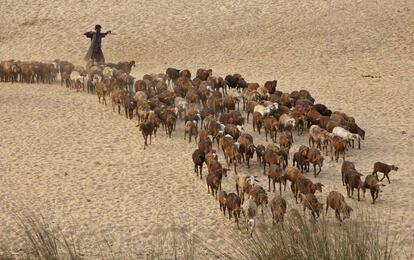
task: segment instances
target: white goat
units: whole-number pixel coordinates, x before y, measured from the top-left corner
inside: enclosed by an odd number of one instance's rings
[[[259,113],[263,116],[265,116],[271,113],[271,107],[266,107],[262,105],[256,105],[254,108],[254,112],[258,112]]]
[[[257,176],[256,176],[236,175],[235,180],[237,193],[241,198],[243,204],[244,199],[244,195],[246,187],[249,185],[253,187],[254,186],[259,182],[257,178]]]
[[[181,119],[184,116],[186,116],[187,108],[188,104],[185,98],[180,97],[176,97],[174,100],[175,107],[178,109],[180,117]],[[183,113],[184,115],[180,114]]]
[[[243,133],[244,131],[244,126],[242,125],[238,125],[236,126],[240,133]]]
[[[332,135],[340,137],[348,141],[348,144],[351,140],[352,142],[352,147],[354,147],[354,141],[358,141],[359,144],[361,140],[362,139],[360,135],[352,133],[345,129],[341,127],[337,126],[332,131]]]
[[[295,124],[295,119],[287,114],[282,114],[279,119],[279,127],[281,131],[289,130],[290,134],[293,141],[293,131],[295,128],[296,122]]]

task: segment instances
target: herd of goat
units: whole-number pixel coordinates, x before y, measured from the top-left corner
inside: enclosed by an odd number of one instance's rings
[[[338,162],[341,153],[343,160],[341,169],[342,183],[346,188],[347,196],[352,197],[356,188],[360,201],[360,192],[370,191],[374,203],[378,196],[384,177],[390,184],[389,171],[398,170],[396,166],[378,162],[374,164],[372,174],[367,175],[363,181],[353,162],[344,160],[347,150],[354,147],[356,141],[360,150],[362,141],[365,137],[365,131],[357,125],[354,118],[338,111],[333,112],[322,104],[317,104],[308,91],[303,90],[286,93],[277,90],[277,80],[268,81],[262,86],[257,83],[247,83],[240,74],[227,75],[225,78],[213,76],[212,69],[198,69],[193,79],[189,70],[167,69],[165,73],[146,75],[141,79],[135,79],[130,73],[135,61],[114,63],[98,64],[89,61],[85,67],[75,66],[71,62],[57,60],[50,62],[23,62],[11,60],[0,62],[0,82],[54,83],[60,75],[61,84],[69,88],[97,94],[99,103],[106,104],[109,97],[113,109],[121,113],[122,106],[127,118],[132,119],[136,115],[139,129],[144,139],[144,150],[151,141],[152,135],[156,136],[157,131],[161,126],[170,139],[179,118],[184,120],[184,139],[193,140],[199,145],[192,155],[195,173],[202,179],[203,165],[207,166],[208,172],[205,178],[208,190],[219,202],[220,210],[230,218],[234,217],[238,227],[241,213],[245,216],[247,230],[251,236],[256,225],[255,218],[259,207],[268,208],[268,195],[265,189],[259,185],[257,176],[237,173],[237,165],[244,163],[250,168],[250,161],[256,153],[257,160],[269,182],[268,192],[276,192],[275,185],[279,184],[279,195],[275,195],[270,201],[270,209],[273,223],[283,221],[287,206],[286,200],[282,196],[282,183],[285,191],[288,180],[295,199],[303,202],[303,210],[309,209],[314,219],[318,218],[323,206],[314,195],[316,191],[322,192],[323,183],[313,183],[304,173],[310,171],[310,165],[313,165],[314,178],[318,176],[322,169],[325,156],[331,155],[331,160]],[[352,208],[346,204],[344,196],[336,191],[331,191],[326,198],[326,214],[329,207],[333,209],[338,220],[349,218]],[[221,189],[221,182],[230,170],[222,165],[218,159],[218,152],[221,148],[227,165],[234,167],[236,192],[228,193]],[[252,135],[244,131],[244,125],[249,122],[251,116],[253,131],[264,132],[267,143],[269,135],[271,142],[266,146],[254,143]],[[301,145],[297,151],[291,154],[294,134],[301,135],[308,130],[309,146]],[[378,171],[384,174],[381,180],[378,179]],[[244,110],[247,114],[246,119],[239,110]],[[217,142],[217,150],[212,147]],[[288,164],[292,157],[292,167]]]

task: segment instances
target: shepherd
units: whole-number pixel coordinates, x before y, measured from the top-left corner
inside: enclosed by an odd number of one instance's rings
[[[93,60],[95,62],[99,63],[103,63],[106,61],[105,60],[101,47],[102,38],[106,36],[107,34],[111,34],[111,30],[104,33],[101,33],[101,25],[97,24],[96,26],[95,24],[95,32],[91,31],[84,33],[85,37],[91,38],[91,44],[85,57],[84,60],[87,61]]]

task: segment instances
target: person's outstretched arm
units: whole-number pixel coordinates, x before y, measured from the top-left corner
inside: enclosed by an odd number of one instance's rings
[[[85,36],[89,38],[92,38],[93,36],[93,32],[89,31],[89,32],[84,33]]]
[[[105,37],[107,34],[111,34],[111,31],[110,30],[104,33],[101,33],[101,37]]]

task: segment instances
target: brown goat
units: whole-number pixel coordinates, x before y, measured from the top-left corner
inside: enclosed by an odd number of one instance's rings
[[[231,145],[226,147],[224,151],[225,156],[227,164],[230,165],[232,162],[234,166],[234,171],[237,176],[237,163],[241,163],[241,155],[239,151],[240,144],[236,143],[234,143]]]
[[[271,180],[272,182],[273,188],[273,192],[276,192],[275,185],[276,181],[277,182],[279,183],[280,197],[282,194],[282,184],[283,182],[285,187],[286,183],[286,180],[284,175],[284,171],[282,167],[274,165],[270,165],[269,169],[268,178],[269,189],[268,190],[270,193],[271,189]]]
[[[219,203],[220,211],[222,211],[225,217],[225,215],[227,205],[226,201],[227,197],[227,193],[226,192],[222,190],[221,192],[220,190],[219,197]]]
[[[309,123],[311,123],[308,125],[318,125],[321,117],[323,116],[317,111],[318,110],[312,109],[307,113],[307,118]]]
[[[338,192],[334,191],[331,191],[328,195],[326,199],[326,215],[328,211],[329,206],[330,207],[335,210],[335,215],[340,222],[350,217],[350,213],[351,213],[353,209],[346,204],[344,196]],[[343,220],[341,218],[341,212],[343,215]]]
[[[264,213],[263,209],[268,203],[268,197],[264,188],[258,185],[252,187],[249,192],[249,196],[254,200],[257,205],[257,207],[261,206],[262,215],[264,215]]]
[[[234,144],[235,142],[234,138],[230,135],[227,134],[225,135],[224,136],[220,138],[220,146],[223,152],[224,153],[225,153],[225,149],[230,146]]]
[[[346,174],[347,174],[353,171],[356,171],[355,164],[353,162],[347,161],[343,161],[341,168],[342,183],[344,187],[345,185],[345,178]]]
[[[165,125],[166,133],[171,139],[171,135],[173,130],[176,123],[177,117],[174,115],[170,113],[168,113],[165,118]]]
[[[292,145],[293,142],[291,136],[292,135],[287,132],[282,132],[278,137],[277,139],[280,146],[280,147],[284,147],[288,149],[290,149]]]
[[[273,142],[276,142],[277,136],[278,122],[276,118],[270,116],[266,116],[263,120],[263,126],[264,128],[266,141],[268,141],[267,136],[269,134]]]
[[[320,213],[323,209],[323,204],[319,202],[314,194],[310,193],[309,193],[304,196],[303,197],[300,193],[301,200],[303,201],[303,209],[304,215],[307,208],[308,209],[309,209],[314,219],[319,218],[320,214]]]
[[[264,156],[266,148],[265,149],[264,145],[257,145],[256,148],[257,161],[259,162],[259,166],[261,166],[263,162],[264,158]]]
[[[212,146],[212,142],[208,139],[206,140],[200,140],[198,144],[198,149],[202,150],[205,154],[206,154],[212,151],[213,150]]]
[[[380,172],[384,173],[384,175],[381,179],[380,181],[381,181],[386,177],[389,183],[391,183],[388,175],[391,170],[398,171],[398,167],[394,165],[389,165],[381,162],[378,162],[374,163],[373,171],[372,175],[375,175],[378,179],[378,173],[376,172]]]
[[[230,170],[227,168],[223,168],[223,167],[220,162],[219,162],[216,160],[212,160],[208,166],[208,171],[209,173],[213,173],[217,176],[219,177],[219,186],[220,190],[222,190],[221,183],[222,178],[227,176],[227,172]]]
[[[335,136],[332,138],[331,145],[331,160],[333,160],[333,156],[335,152],[335,158],[336,162],[338,162],[340,153],[343,153],[343,160],[345,160],[345,155],[347,143],[347,140],[342,139],[341,137]]]
[[[237,193],[237,195],[241,197],[242,203],[244,202],[244,194],[249,192],[252,186],[248,181],[248,178],[252,178],[250,176],[238,175],[236,175],[235,178],[235,185]],[[257,178],[255,177],[254,177],[255,179]]]
[[[283,162],[283,157],[278,154],[278,152],[271,150],[267,149],[269,150],[266,150],[264,155],[263,158],[263,174],[266,174],[266,164],[270,164],[269,165],[270,168],[270,165],[275,164],[279,166],[281,166]]]
[[[357,189],[358,195],[358,201],[360,201],[360,190],[363,186],[361,179],[362,174],[361,174],[356,171],[352,169],[349,169],[349,171],[345,172],[345,183],[348,197],[349,197],[353,196],[354,190],[355,189]]]
[[[250,168],[250,159],[253,158],[256,148],[254,144],[253,143],[253,138],[250,134],[244,133],[238,138],[238,143],[240,144],[239,151],[242,157],[243,161],[246,161],[247,163],[248,168]]]
[[[302,176],[301,176],[296,180],[295,187],[295,198],[297,203],[297,198],[299,193],[303,194],[305,195],[310,193],[313,194],[317,191],[318,191],[322,192],[322,188],[324,185],[320,183],[319,182],[314,184],[312,181]]]
[[[208,171],[209,170],[212,169],[212,165],[218,163],[218,156],[215,151],[214,149],[213,151],[209,152],[206,154],[205,155],[205,162],[207,166]]]
[[[121,90],[117,89],[115,89],[111,94],[111,99],[113,111],[115,112],[115,106],[118,106],[118,112],[120,115],[121,106],[123,98],[123,94]]]
[[[240,126],[231,124],[227,124],[224,129],[224,134],[227,135],[227,134],[232,136],[235,139],[233,140],[237,140],[241,134],[241,129],[244,127]]]
[[[313,165],[314,171],[314,177],[316,177],[321,171],[321,167],[322,169],[324,159],[321,154],[319,150],[314,148],[310,148],[307,154],[307,158],[309,163]],[[320,169],[318,170],[320,171],[316,172],[316,166],[318,165]]]
[[[197,175],[197,178],[199,173],[200,173],[200,179],[202,179],[202,172],[203,164],[205,161],[205,156],[206,156],[204,152],[199,149],[197,149],[193,152],[192,157],[194,165],[194,171]]]
[[[148,136],[150,137],[150,141],[149,144],[151,144],[151,139],[154,129],[154,127],[151,121],[146,121],[148,122],[141,123],[138,125],[137,126],[142,133],[144,140],[144,151],[147,145],[147,142]]]
[[[306,157],[305,158],[301,152],[295,152],[293,156],[293,165],[294,167],[296,163],[296,167],[301,170],[302,174],[304,170],[307,171],[309,171],[308,167],[307,167],[309,162],[308,161]]]
[[[284,216],[286,213],[287,205],[286,200],[281,197],[277,196],[273,198],[270,203],[270,207],[272,214],[272,224],[280,222],[282,222],[283,224]]]
[[[260,133],[263,123],[263,118],[262,114],[258,112],[254,112],[253,115],[253,131],[256,131],[256,128],[260,136],[261,133]]]
[[[227,176],[227,173],[228,169],[225,169],[221,167],[220,168],[216,168],[210,169],[208,174],[206,178],[208,190],[208,194],[210,193],[210,189],[211,187],[212,194],[217,200],[217,196],[218,190],[220,188],[221,191],[221,185],[222,177],[225,176],[223,177]]]
[[[291,189],[295,194],[295,184],[298,178],[302,177],[303,176],[299,170],[295,167],[291,166],[287,166],[285,169],[285,173],[284,177],[285,179],[285,184],[287,179],[288,180],[291,182]],[[284,190],[286,190],[286,183],[284,186]]]
[[[365,196],[366,189],[368,189],[370,190],[373,201],[372,203],[375,204],[375,202],[378,197],[380,190],[380,185],[381,185],[378,180],[378,178],[373,175],[367,175],[365,179],[365,181],[362,185],[363,195],[364,198]]]
[[[107,89],[104,83],[100,82],[98,84],[97,82],[95,89],[96,89],[96,93],[98,97],[98,102],[101,103],[101,97],[102,99],[102,103],[106,105],[107,104],[106,101]]]
[[[238,194],[233,193],[229,193],[226,198],[226,204],[229,217],[230,220],[233,215],[235,219],[236,224],[237,222],[237,226],[240,230],[239,226],[239,222],[238,219],[240,218],[241,206],[241,200],[239,196],[236,195]]]
[[[189,143],[191,143],[191,139],[193,135],[196,143],[197,143],[198,131],[198,129],[195,122],[191,121],[189,121],[185,124],[184,133],[184,140],[186,140],[186,136],[188,133],[189,137]]]

